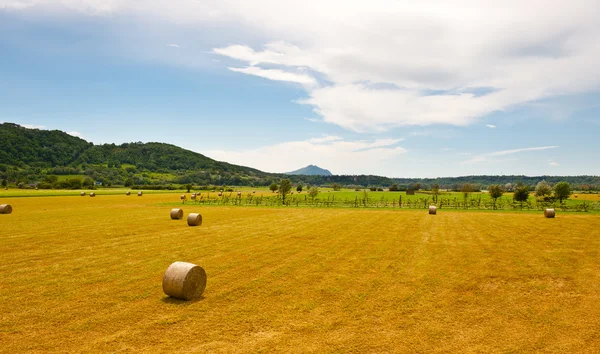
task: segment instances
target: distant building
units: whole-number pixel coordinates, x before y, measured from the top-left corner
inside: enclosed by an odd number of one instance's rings
[[[103,182],[98,181],[95,181],[94,184],[95,185],[100,185],[101,187],[102,183]]]

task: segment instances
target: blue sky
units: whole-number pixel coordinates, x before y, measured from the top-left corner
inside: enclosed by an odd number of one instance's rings
[[[600,174],[600,145],[595,142],[600,132],[600,54],[598,8],[596,1],[576,1],[570,4],[508,1],[499,9],[491,2],[374,2],[260,1],[156,1],[0,0],[0,120],[45,129],[61,129],[96,143],[142,141],[169,142],[220,160],[280,173],[315,163],[338,174],[376,174],[397,177],[424,177],[487,174],[562,175]]]

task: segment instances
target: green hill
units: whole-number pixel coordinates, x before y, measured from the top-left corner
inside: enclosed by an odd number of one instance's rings
[[[333,175],[329,170],[320,168],[320,167],[313,165],[309,165],[305,167],[291,172],[287,172],[286,174],[291,175],[314,175],[329,176]]]
[[[2,123],[0,127],[0,180],[6,180],[10,183],[30,183],[44,182],[44,186],[56,185],[57,181],[76,178],[99,181],[106,185],[140,186],[161,188],[174,184],[215,185],[247,185],[266,186],[283,178],[288,178],[297,183],[323,186],[335,183],[352,188],[372,186],[388,187],[393,184],[406,188],[418,184],[425,188],[436,182],[442,188],[456,188],[465,183],[472,183],[481,188],[487,188],[490,184],[523,183],[531,187],[542,180],[552,183],[566,181],[578,187],[600,187],[600,176],[475,176],[428,178],[393,178],[370,175],[333,175],[327,170],[311,165],[288,174],[267,173],[256,169],[214,160],[201,154],[163,143],[127,143],[119,145],[111,144],[96,145],[58,130],[51,131],[25,128],[14,123]]]

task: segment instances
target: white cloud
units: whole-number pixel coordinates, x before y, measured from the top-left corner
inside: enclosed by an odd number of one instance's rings
[[[161,21],[138,21],[132,28],[160,22],[161,29],[193,27],[224,30],[241,34],[234,43],[217,44],[211,52],[236,63],[227,66],[245,66],[234,71],[277,81],[287,81],[304,84],[308,98],[298,102],[310,105],[323,121],[356,131],[380,131],[399,126],[442,124],[462,126],[472,124],[492,112],[507,110],[542,99],[597,90],[600,86],[600,71],[596,69],[600,58],[600,25],[597,0],[550,1],[542,0],[505,0],[500,7],[495,1],[452,0],[396,1],[326,1],[264,0],[259,3],[242,0],[181,0],[174,6],[162,0],[44,0],[12,1],[0,0],[0,7],[22,9],[40,4],[40,12],[51,4],[94,16],[130,15],[133,19],[157,19]]]
[[[496,127],[496,125],[486,124],[486,127],[493,129],[497,128]]]
[[[453,148],[443,147],[445,148],[441,148],[441,151],[452,151],[456,149]]]
[[[72,131],[70,132],[65,132],[68,134],[72,136],[79,137],[81,138],[82,136],[80,132]]]
[[[313,143],[321,143],[334,141],[338,140],[342,140],[344,139],[338,136],[323,136],[325,137],[317,138],[312,138],[307,140],[308,142]]]
[[[559,163],[558,163],[554,161],[549,161],[549,165],[552,166],[559,166]]]
[[[474,156],[474,157],[469,160],[463,162],[463,164],[468,164],[479,163],[487,161],[489,157],[495,157],[508,155],[531,151],[547,150],[557,148],[560,146],[543,146],[541,147],[520,148],[518,149],[506,150],[489,153]]]
[[[363,172],[386,174],[390,170],[381,170],[383,164],[408,152],[402,147],[397,145],[402,139],[379,139],[371,141],[348,141],[336,136],[325,136],[327,137],[314,138],[302,141],[292,141],[258,148],[235,151],[213,150],[206,154],[212,158],[253,167],[264,171],[277,172],[285,172],[294,170],[307,165],[312,164],[328,169],[337,174],[358,174]]]
[[[27,124],[20,124],[20,126],[30,129],[46,129],[46,126],[41,125]]]
[[[244,68],[229,68],[229,70],[250,75],[254,75],[276,81],[284,81],[298,83],[308,85],[312,85],[316,84],[316,80],[308,75],[287,72],[277,69],[262,69],[258,67],[251,66]]]
[[[318,122],[322,122],[322,120],[318,118],[313,118],[305,117],[304,120],[316,123]]]
[[[168,47],[179,48],[181,47],[177,44],[167,44]]]

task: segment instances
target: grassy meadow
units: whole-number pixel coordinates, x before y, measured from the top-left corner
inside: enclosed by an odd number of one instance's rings
[[[0,198],[0,203],[10,203],[15,210],[9,215],[0,215],[0,274],[0,352],[301,352],[600,352],[600,216],[581,213],[557,214],[556,219],[546,219],[539,213],[504,213],[440,211],[435,217],[422,210],[321,209],[183,206],[185,213],[201,212],[204,219],[202,227],[187,227],[185,220],[169,220],[169,203],[178,198],[177,192],[126,196],[122,194],[87,197],[49,196],[41,198]],[[209,279],[202,299],[191,302],[170,299],[161,290],[163,272],[174,261],[188,261],[204,267]]]

